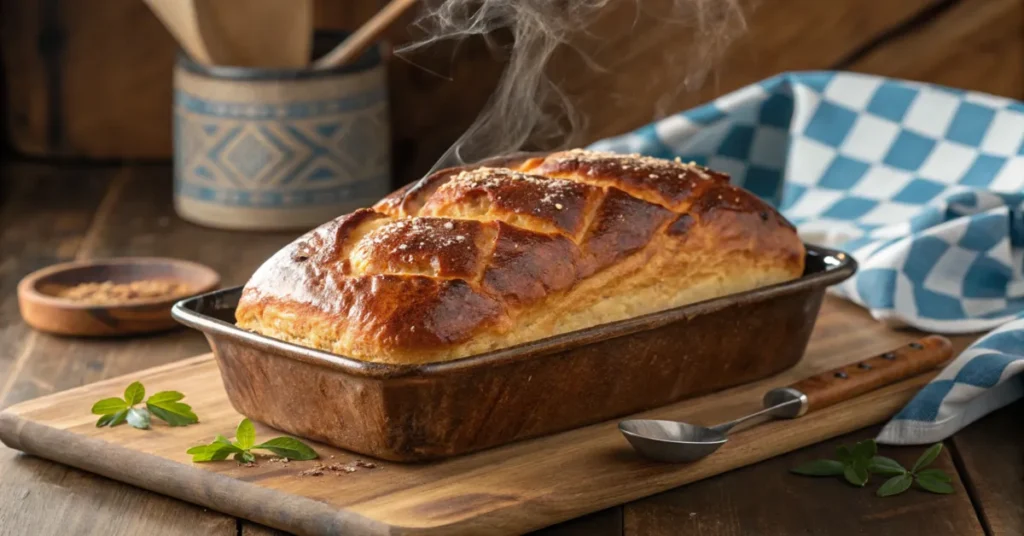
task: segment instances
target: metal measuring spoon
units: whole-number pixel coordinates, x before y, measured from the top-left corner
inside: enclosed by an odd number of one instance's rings
[[[741,423],[760,417],[784,418],[789,419],[800,417],[809,411],[821,409],[928,371],[947,361],[953,355],[950,340],[940,336],[932,335],[890,351],[859,362],[806,378],[789,386],[769,390],[764,397],[762,410],[732,421],[709,427],[668,420],[626,420],[619,423],[619,429],[634,449],[644,457],[663,462],[691,462],[709,455],[726,443],[728,431]]]

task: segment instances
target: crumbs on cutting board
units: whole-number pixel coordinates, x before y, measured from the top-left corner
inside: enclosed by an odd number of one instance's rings
[[[357,459],[347,464],[337,463],[326,464],[322,463],[318,463],[313,467],[300,473],[301,476],[322,476],[329,473],[339,475],[354,473],[362,469],[378,469],[378,464]]]

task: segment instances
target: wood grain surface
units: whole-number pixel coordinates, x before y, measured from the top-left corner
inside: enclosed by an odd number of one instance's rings
[[[623,532],[622,507],[614,507],[594,513],[582,516],[578,518],[529,533],[533,536],[621,536]],[[290,533],[246,520],[240,520],[239,531],[241,536],[286,536]]]
[[[117,171],[95,172],[100,192],[89,197],[89,191],[77,192],[78,185],[68,184],[65,190],[52,182],[33,185],[33,180],[18,181],[14,186],[67,191],[64,202],[84,212],[85,223],[77,239],[66,239],[60,246],[72,260],[124,256],[167,256],[204,263],[219,273],[225,286],[242,284],[259,263],[293,238],[294,233],[268,233],[249,235],[203,228],[184,222],[175,216],[170,198],[171,184],[170,169],[164,166],[140,166],[127,168],[100,168]],[[63,338],[34,331],[12,319],[18,319],[16,296],[5,289],[3,300],[11,300],[11,324],[22,336],[11,335],[11,343],[20,344],[22,350],[13,352],[14,371],[0,387],[0,405],[7,405],[138,369],[157,365],[206,351],[210,348],[200,334],[180,329],[158,337],[140,337],[124,340]],[[41,213],[31,217],[41,225],[52,225],[72,216],[76,211],[68,209],[68,214]],[[48,252],[46,229],[34,234],[25,234],[24,239],[33,247]],[[36,258],[37,252],[30,250],[21,256],[37,262],[37,269],[51,263],[48,257]],[[10,198],[13,204],[26,199],[29,194],[14,193]],[[12,352],[6,351],[0,355],[0,363]]]
[[[293,237],[286,234],[243,235],[193,226],[175,217],[171,201],[171,175],[168,166],[104,167],[59,166],[18,162],[0,164],[0,322],[0,407],[200,353],[209,348],[201,334],[182,329],[166,333],[123,340],[63,338],[34,331],[20,320],[15,289],[20,278],[39,268],[64,261],[126,255],[166,255],[203,262],[217,269],[227,284],[236,284],[249,276],[259,255],[268,255]],[[51,534],[109,535],[113,534],[236,535],[235,518],[65,466],[21,455],[0,444],[0,535]],[[242,238],[246,246],[243,252],[236,246]]]
[[[74,260],[87,236],[95,211],[95,207],[105,195],[106,190],[116,172],[110,168],[79,173],[73,184],[66,181],[64,176],[52,167],[21,163],[3,166],[3,177],[16,177],[20,180],[0,180],[0,249],[3,253],[3,260],[0,264],[0,341],[4,342],[4,351],[0,353],[0,405],[5,394],[9,392],[33,350],[38,335],[20,320],[16,289],[18,283],[25,275],[49,265]],[[24,202],[32,198],[32,205]]]
[[[582,138],[588,141],[619,134],[647,123],[657,115],[688,109],[744,86],[786,71],[829,69],[837,67],[877,36],[890,31],[935,4],[939,0],[870,0],[822,2],[814,0],[745,0],[738,3],[743,9],[743,27],[731,29],[735,40],[717,56],[694,54],[709,40],[721,37],[697,31],[692,20],[685,31],[659,21],[668,15],[652,6],[665,5],[662,0],[645,4],[648,15],[637,14],[630,3],[620,3],[620,10],[599,22],[594,32],[601,45],[586,42],[588,57],[602,69],[595,70],[581,63],[579,55],[570,50],[561,51],[555,58],[551,68],[588,122]],[[708,70],[702,79],[693,77],[702,70]]]
[[[806,415],[799,420],[769,423],[737,434],[715,455],[691,464],[661,464],[638,459],[618,432],[614,421],[490,450],[440,463],[407,465],[379,462],[379,468],[345,475],[301,476],[318,462],[293,462],[283,466],[263,459],[256,467],[240,466],[234,462],[192,464],[185,450],[221,434],[230,436],[241,417],[230,407],[215,362],[205,355],[18,404],[0,413],[0,438],[11,447],[298,534],[326,534],[338,531],[465,534],[494,531],[517,533],[542,527],[714,475],[882,421],[892,415],[933,375],[927,374]],[[769,388],[864,358],[864,351],[889,349],[894,341],[880,324],[868,323],[855,330],[842,308],[829,307],[819,321],[824,331],[837,324],[856,337],[841,349],[821,351],[831,343],[815,336],[802,363],[770,379],[683,402],[641,414],[649,418],[667,418],[706,424],[725,421],[760,406],[760,397]],[[118,394],[133,380],[143,381],[149,391],[182,390],[202,422],[196,426],[140,432],[126,426],[113,429],[94,427],[95,418],[85,410],[96,400]],[[356,456],[320,445],[318,450],[326,463],[351,463]],[[273,430],[258,425],[258,437],[272,436]]]
[[[922,12],[892,33],[880,36],[875,46],[865,48],[856,57],[839,66],[852,70],[946,85],[1024,100],[1024,3],[1019,0],[947,0],[934,4],[939,8]]]
[[[1018,401],[1007,408],[989,415],[961,431],[950,440],[958,468],[977,507],[981,523],[988,535],[1005,536],[1024,534],[1024,478],[1024,428],[1021,417],[1024,413],[1024,401]]]
[[[586,51],[604,70],[593,70],[571,48],[559,53],[550,70],[587,120],[580,133],[581,140],[592,140],[644,125],[657,114],[686,109],[737,88],[783,71],[811,69],[843,69],[908,78],[1024,99],[1024,3],[1016,0],[847,0],[743,0],[744,20],[736,39],[718,60],[693,54],[692,39],[712,39],[694,30],[694,19],[679,27],[667,26],[659,16],[644,17],[628,11],[635,3],[622,1],[624,11],[595,26],[598,43]],[[5,78],[8,83],[8,131],[17,150],[34,155],[98,158],[168,158],[171,153],[171,69],[175,44],[142,2],[135,0],[0,0]],[[474,119],[494,89],[503,65],[479,39],[457,46],[446,44],[391,60],[389,70],[394,128],[394,173],[397,186],[425,172]],[[378,0],[316,1],[315,17],[318,28],[354,28],[380,8]],[[396,25],[387,38],[398,45],[411,39],[411,16]],[[712,69],[703,80],[691,75],[697,66]],[[656,13],[660,0],[644,1]]]
[[[236,534],[235,519],[191,504],[127,486],[103,477],[37,458],[22,455],[0,444],[0,476],[0,498],[4,505],[0,510],[0,534],[13,536],[71,534],[75,535],[104,536],[115,534],[158,534],[162,536],[187,536],[191,535],[232,536]]]
[[[700,487],[687,486],[635,502],[625,511],[624,533],[651,536],[690,534],[706,536],[727,536],[753,534],[760,536],[790,536],[795,534],[841,536],[870,535],[936,535],[979,536],[986,534],[973,514],[970,498],[962,492],[963,484],[954,477],[955,494],[940,496],[913,489],[900,495],[883,499],[873,494],[886,477],[872,476],[865,489],[857,489],[838,478],[810,478],[791,474],[788,470],[800,463],[821,458],[833,458],[836,447],[874,437],[880,428],[873,427],[798,450],[788,455],[704,481]],[[881,446],[878,454],[893,458],[909,468],[923,450]],[[944,450],[933,466],[955,476],[956,471],[948,450]],[[733,477],[741,477],[751,485],[737,489]]]
[[[226,285],[242,283],[260,259],[250,248],[269,253],[292,236],[212,231],[176,220],[171,205],[170,170],[165,166],[98,166],[0,162],[0,346],[0,407],[179,359],[204,351],[208,347],[200,334],[187,330],[122,341],[89,341],[38,335],[20,322],[13,292],[18,279],[37,268],[65,260],[129,254],[165,254],[204,262],[224,274]],[[948,527],[970,526],[979,518],[988,535],[1017,535],[1024,532],[1024,508],[1018,499],[1024,492],[1024,438],[1019,436],[1024,404],[1015,404],[977,422],[947,441],[965,487],[956,489],[957,496],[969,498],[975,509],[953,508],[940,515],[931,508],[936,496],[909,492],[894,503],[832,481],[787,475],[787,470],[810,457],[800,450],[680,488],[687,493],[655,495],[661,506],[651,511],[646,499],[607,509],[539,531],[559,535],[641,535],[653,525],[625,523],[635,511],[647,511],[650,521],[668,515],[667,527],[686,527],[692,534],[866,534],[857,527],[870,519],[871,534],[904,534],[914,526],[935,527],[933,517],[949,522]],[[0,534],[7,536],[180,534],[184,535],[285,534],[230,516],[59,464],[23,455],[0,445]],[[823,319],[839,314],[854,330],[849,332],[843,322],[819,322],[814,347],[823,352],[848,351],[857,341],[854,331],[874,322],[855,306],[829,299]],[[868,351],[907,341],[919,333],[887,332]],[[924,447],[887,448],[899,460],[915,460]],[[703,497],[704,524],[686,524],[693,504]],[[836,490],[829,498],[843,507],[815,508],[826,489]],[[852,433],[850,440],[873,436],[873,430]],[[955,338],[956,352],[970,339]],[[951,533],[939,527],[933,533]]]

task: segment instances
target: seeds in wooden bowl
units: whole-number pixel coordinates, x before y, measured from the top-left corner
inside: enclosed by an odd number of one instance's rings
[[[57,297],[84,304],[101,305],[123,304],[133,302],[160,299],[168,299],[188,295],[191,287],[181,282],[167,279],[150,279],[123,283],[115,283],[111,281],[97,282],[89,282],[58,289],[56,293]]]

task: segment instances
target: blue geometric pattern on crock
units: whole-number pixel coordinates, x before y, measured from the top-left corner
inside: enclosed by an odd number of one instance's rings
[[[362,199],[371,202],[385,193],[390,181],[388,122],[385,90],[373,89],[340,98],[272,104],[208,100],[182,90],[175,91],[175,187],[178,195],[222,205],[261,208],[274,208],[334,204]]]
[[[661,120],[627,134],[594,143],[592,149],[691,160],[730,173],[735,181],[778,207],[798,228],[805,241],[847,251],[860,263],[857,275],[829,291],[866,308],[875,318],[892,325],[908,325],[934,333],[971,333],[995,329],[962,353],[884,428],[878,440],[901,445],[939,441],[991,411],[1024,396],[1024,142],[1024,104],[1001,97],[926,84],[844,72],[785,73],[726,95],[708,104]]]

